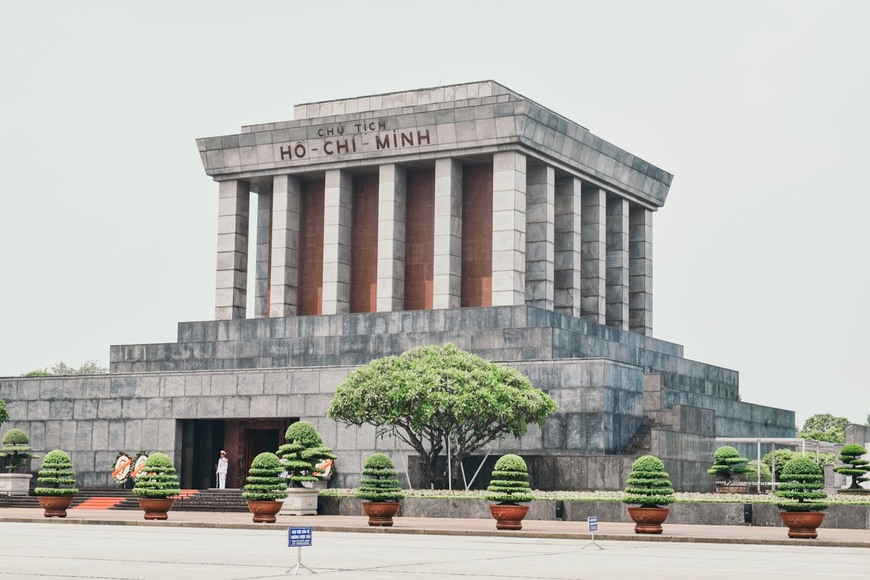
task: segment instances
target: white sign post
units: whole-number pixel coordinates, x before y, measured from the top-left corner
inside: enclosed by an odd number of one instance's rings
[[[598,520],[597,516],[588,516],[587,521],[588,529],[591,534],[591,541],[580,549],[584,549],[588,547],[593,545],[599,549],[604,549],[595,540],[595,533],[598,529]]]
[[[312,545],[312,527],[290,527],[288,530],[288,547],[297,547],[297,562],[295,567],[288,569],[286,573],[291,573],[291,569],[293,575],[297,575],[300,568],[303,568],[313,574],[317,573],[301,563],[301,551],[302,547],[307,547]]]

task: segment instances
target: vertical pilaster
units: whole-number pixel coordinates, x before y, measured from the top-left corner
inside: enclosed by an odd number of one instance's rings
[[[434,230],[433,299],[433,308],[438,309],[459,308],[461,304],[462,226],[462,165],[457,159],[436,159],[435,170]]]
[[[404,308],[406,193],[406,173],[403,167],[393,164],[387,164],[379,166],[378,229],[377,291],[377,311],[398,311]]]
[[[607,200],[606,243],[606,325],[621,329],[627,330],[629,325],[629,205],[628,201],[618,197],[613,197]]]
[[[323,293],[322,314],[340,314],[349,312],[350,271],[351,251],[350,243],[351,231],[352,175],[342,170],[327,170],[325,176],[324,213]]]
[[[271,238],[272,230],[271,226],[272,212],[272,182],[259,184],[257,194],[256,235],[255,291],[254,314],[256,318],[269,317],[269,305],[271,249]]]
[[[554,309],[555,195],[555,172],[552,167],[541,165],[528,167],[527,182],[526,251],[525,288],[525,303],[548,310]]]
[[[581,265],[581,316],[602,324],[606,323],[606,193],[603,189],[595,187],[582,192]]]
[[[652,278],[653,270],[652,254],[653,248],[652,211],[642,207],[631,207],[629,214],[630,227],[629,240],[630,285],[629,310],[630,330],[647,336],[652,336],[652,302],[653,282]]]
[[[301,185],[298,179],[287,175],[281,175],[273,177],[272,213],[271,264],[270,289],[270,317],[296,316],[298,303],[299,259],[298,251],[299,243]]]
[[[215,319],[222,320],[245,318],[246,308],[249,211],[250,201],[249,186],[247,182],[232,180],[219,182],[218,234],[215,311]]]
[[[568,177],[556,183],[555,190],[555,237],[554,310],[559,313],[579,318],[581,314],[581,246],[582,214],[581,181],[573,177]]]
[[[525,299],[526,173],[526,158],[523,154],[512,151],[494,153],[493,158],[493,226],[492,249],[492,306],[513,305],[522,305]]]

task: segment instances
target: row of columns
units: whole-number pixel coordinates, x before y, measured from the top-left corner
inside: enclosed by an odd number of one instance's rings
[[[586,186],[574,176],[557,176],[552,166],[527,164],[526,156],[513,150],[492,155],[492,247],[491,300],[492,306],[528,304],[647,335],[652,333],[652,211],[598,187]],[[258,188],[255,317],[295,316],[298,302],[301,183],[294,176],[280,175]],[[462,163],[450,158],[435,161],[432,308],[459,308],[462,304]],[[216,319],[245,318],[246,308],[250,191],[245,181],[222,181],[220,187],[216,299]],[[406,169],[398,164],[379,166],[376,310],[393,311],[404,309],[406,198]],[[351,285],[351,244],[352,174],[338,169],[325,171],[323,234],[322,314],[335,314],[349,312]]]

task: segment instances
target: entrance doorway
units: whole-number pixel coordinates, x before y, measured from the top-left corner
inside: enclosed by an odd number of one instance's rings
[[[288,426],[299,418],[279,418],[271,419],[186,420],[182,420],[182,463],[179,472],[182,488],[191,489],[204,489],[216,487],[216,465],[220,450],[226,450],[229,465],[226,483],[227,488],[236,489],[243,487],[246,482],[249,467],[257,454],[264,452],[276,452],[279,446],[284,443],[284,434]]]

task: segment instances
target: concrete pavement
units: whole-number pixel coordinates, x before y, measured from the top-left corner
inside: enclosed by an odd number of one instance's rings
[[[0,522],[27,522],[53,524],[81,524],[210,528],[284,530],[292,526],[311,526],[315,531],[468,536],[485,536],[591,540],[586,522],[572,522],[541,520],[525,520],[521,531],[497,531],[493,519],[463,519],[396,517],[392,528],[377,528],[368,526],[366,516],[279,516],[276,524],[254,524],[249,513],[229,512],[171,511],[166,522],[145,521],[142,512],[137,510],[94,510],[70,509],[66,518],[44,518],[42,508],[2,508],[0,512]],[[665,523],[663,535],[634,534],[632,523],[612,522],[600,522],[595,540],[615,540],[649,542],[673,542],[817,546],[870,548],[870,530],[819,528],[819,538],[813,540],[794,540],[788,538],[785,527],[672,525]]]

